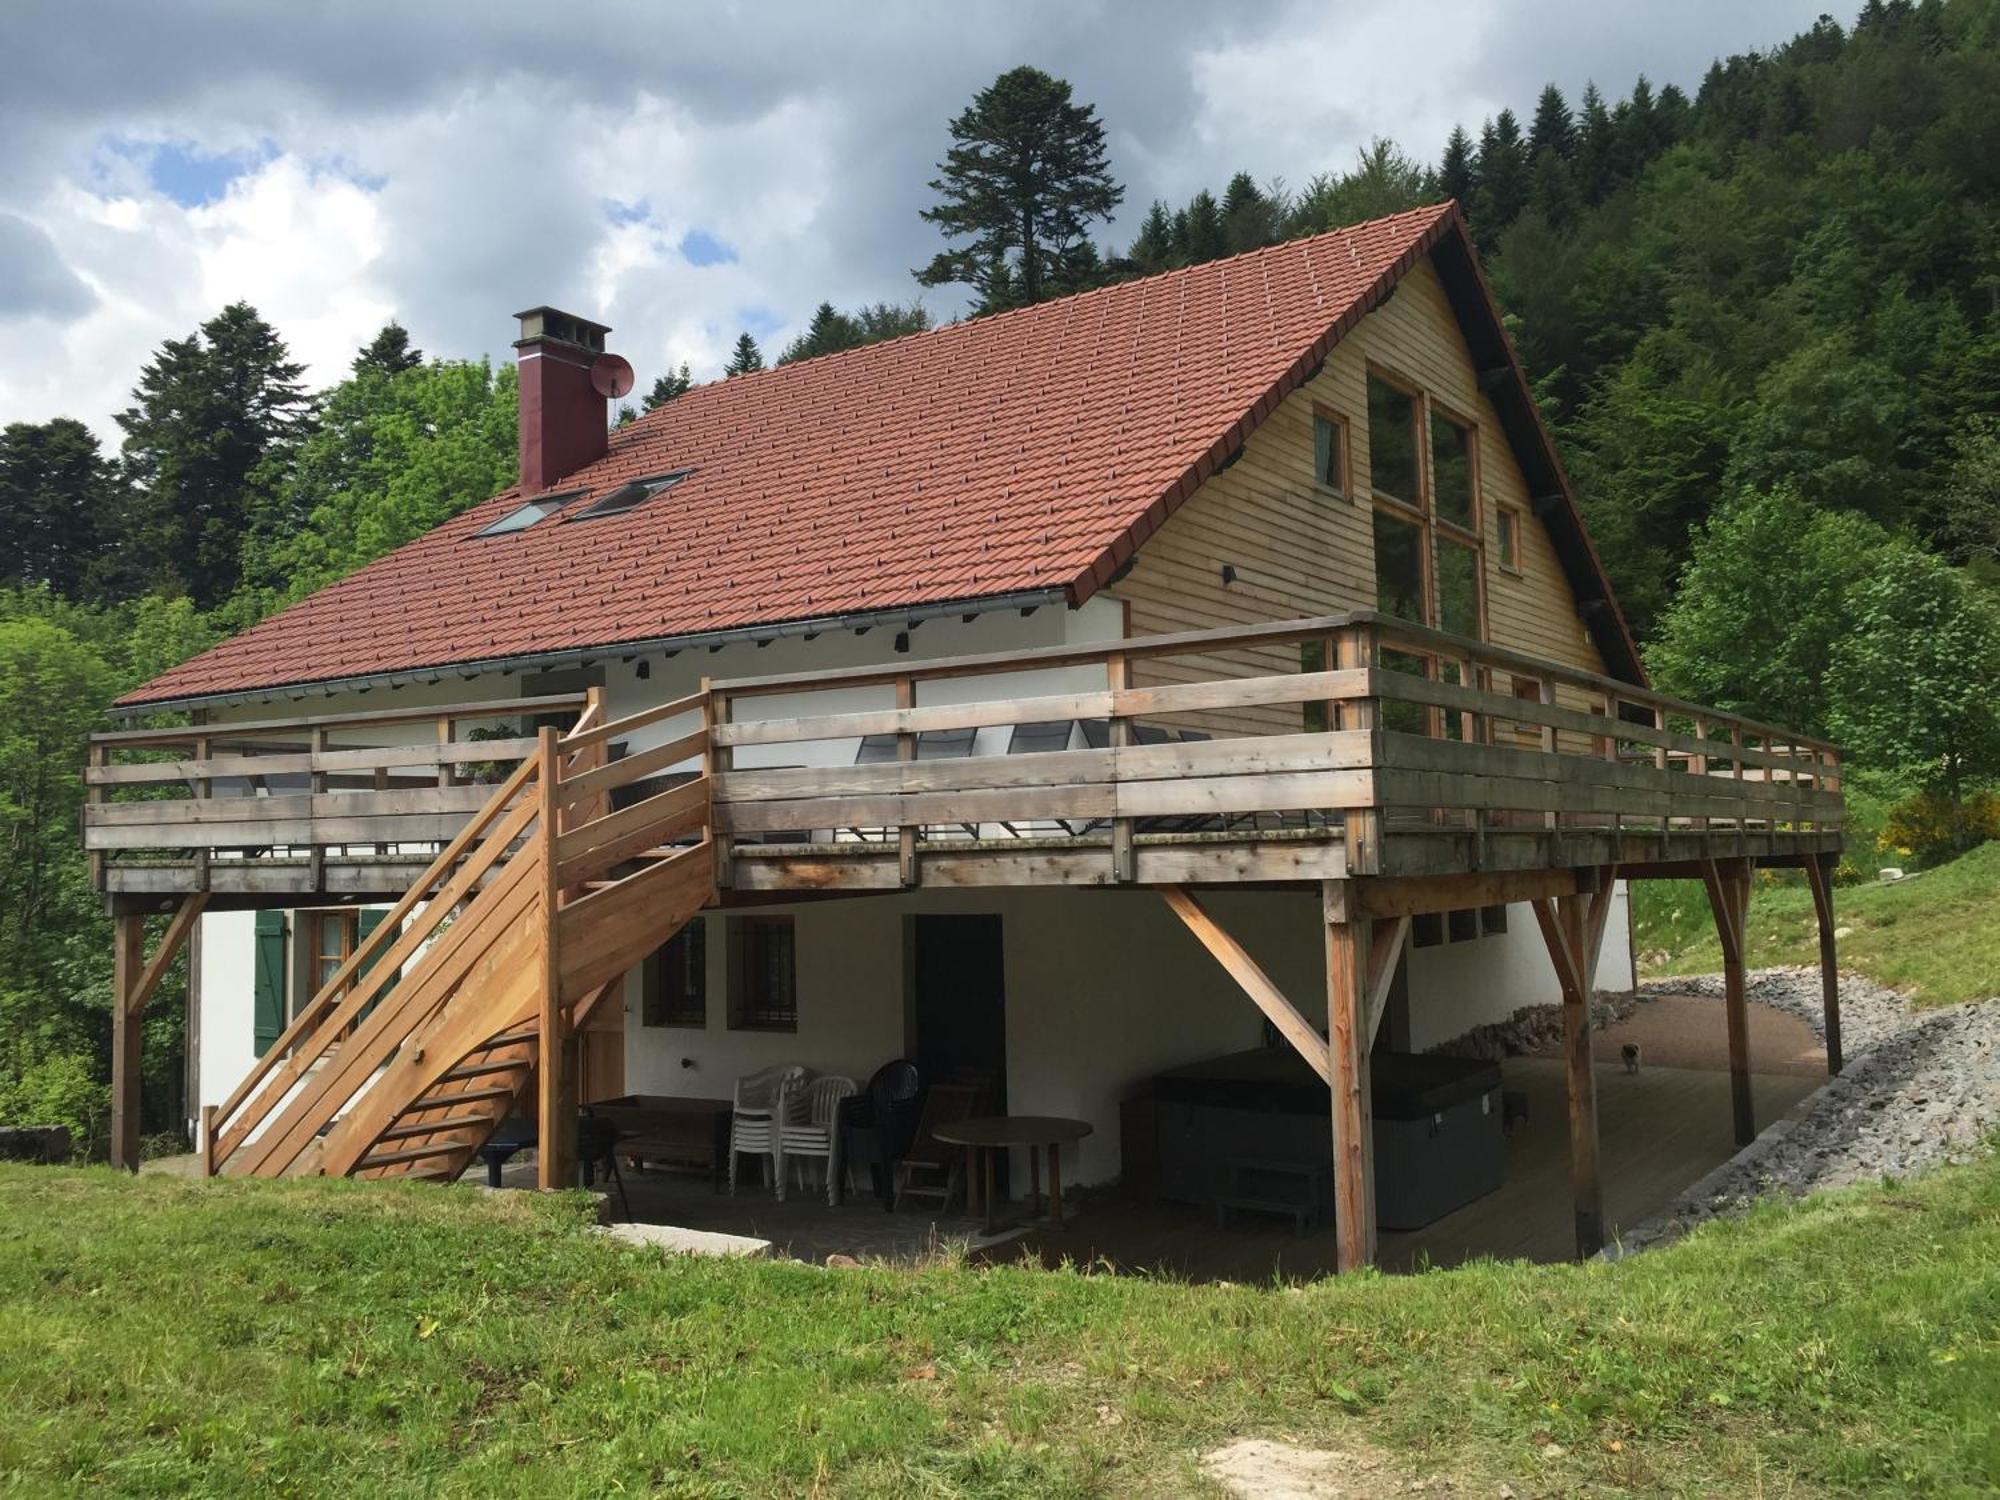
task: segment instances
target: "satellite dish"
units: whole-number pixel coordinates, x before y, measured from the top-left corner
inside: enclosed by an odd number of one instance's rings
[[[598,356],[591,366],[590,377],[594,391],[608,399],[618,399],[629,393],[634,388],[635,378],[633,368],[627,360],[618,355],[606,353]]]

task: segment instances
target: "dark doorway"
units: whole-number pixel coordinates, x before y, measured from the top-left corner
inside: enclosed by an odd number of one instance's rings
[[[990,1109],[1001,1113],[1006,1107],[1006,1038],[1002,919],[996,915],[917,915],[911,919],[911,1050],[926,1083],[961,1081],[990,1084]]]

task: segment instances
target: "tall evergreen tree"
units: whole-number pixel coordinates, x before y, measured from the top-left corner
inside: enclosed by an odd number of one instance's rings
[[[1614,172],[1615,134],[1610,114],[1595,83],[1587,83],[1581,102],[1577,125],[1577,140],[1574,161],[1574,182],[1578,196],[1585,205],[1594,206],[1602,202],[1615,188]]]
[[[391,320],[369,343],[361,348],[352,362],[351,369],[356,376],[372,371],[391,376],[422,364],[422,351],[411,346],[409,332],[397,321]]]
[[[733,348],[732,354],[724,369],[725,377],[734,377],[762,371],[765,367],[764,357],[756,341],[747,330],[740,334]]]
[[[1211,193],[1204,189],[1195,194],[1186,208],[1187,222],[1184,257],[1188,264],[1197,264],[1218,258],[1228,251],[1220,206]]]
[[[1475,178],[1475,212],[1470,216],[1475,235],[1484,249],[1491,247],[1527,204],[1530,187],[1530,166],[1518,122],[1511,110],[1504,109],[1482,128]]]
[[[43,584],[69,600],[96,597],[105,551],[115,538],[121,494],[115,467],[103,456],[98,439],[84,424],[68,417],[41,423],[13,423],[0,432],[0,532],[9,544],[0,557],[0,584],[15,586]]]
[[[953,143],[930,186],[940,200],[920,213],[949,239],[970,242],[942,252],[915,274],[922,285],[962,283],[977,287],[990,302],[996,264],[1008,270],[1009,300],[1032,303],[1051,295],[1050,274],[1083,239],[1091,219],[1109,219],[1124,193],[1109,174],[1103,129],[1092,106],[1074,104],[1069,83],[1024,65],[1001,75],[949,124]]]
[[[1171,264],[1175,255],[1172,220],[1165,203],[1156,198],[1152,203],[1139,231],[1128,252],[1128,257],[1142,273],[1163,269]]]
[[[1279,206],[1272,196],[1261,190],[1248,172],[1238,172],[1229,181],[1220,207],[1226,252],[1232,254],[1259,248],[1272,242],[1278,236],[1277,211]]]
[[[1533,159],[1545,151],[1551,151],[1565,162],[1574,154],[1576,143],[1576,124],[1561,90],[1550,83],[1541,92],[1531,124],[1528,141],[1529,156]]]
[[[189,594],[201,608],[212,608],[230,596],[240,579],[240,549],[253,527],[283,535],[303,518],[279,513],[278,499],[286,462],[306,427],[311,404],[300,385],[301,365],[292,362],[278,333],[245,302],[232,304],[186,339],[167,341],[142,371],[132,406],[116,416],[124,432],[123,463],[135,487],[128,523],[120,530],[130,584]]]
[[[658,376],[642,401],[643,409],[649,412],[686,393],[692,386],[691,368],[687,362],[683,362],[677,369],[671,369]]]
[[[1472,140],[1462,125],[1455,125],[1447,141],[1438,170],[1439,189],[1445,196],[1458,202],[1463,210],[1469,211],[1474,184],[1474,148]]]

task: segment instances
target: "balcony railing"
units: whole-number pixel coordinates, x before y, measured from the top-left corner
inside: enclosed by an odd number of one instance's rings
[[[698,696],[620,722],[601,777],[628,796],[653,795],[695,769],[710,769],[723,886],[883,888],[969,879],[1008,884],[1009,873],[970,876],[968,860],[1041,851],[1031,879],[1064,883],[1436,873],[1745,857],[1786,862],[1838,850],[1843,830],[1839,751],[1829,743],[1518,652],[1365,613],[931,662],[714,681]],[[85,840],[113,891],[320,889],[336,875],[357,890],[383,876],[353,867],[427,855],[462,826],[486,795],[480,784],[534,750],[531,738],[462,738],[468,724],[575,712],[584,699],[565,697],[99,736],[93,746]],[[1283,858],[1237,859],[1213,847],[1295,850]],[[611,732],[608,725],[571,734],[573,748]]]

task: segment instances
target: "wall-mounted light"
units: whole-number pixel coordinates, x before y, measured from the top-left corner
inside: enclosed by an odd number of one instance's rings
[[[650,662],[644,659],[639,659],[635,667],[635,675],[638,680],[644,681],[650,679]]]
[[[1221,580],[1225,586],[1232,585],[1237,579],[1237,571],[1233,564],[1226,563],[1221,566],[1220,571]]]
[[[907,654],[910,648],[910,633],[906,630],[897,633],[894,639],[894,650],[898,653]]]

